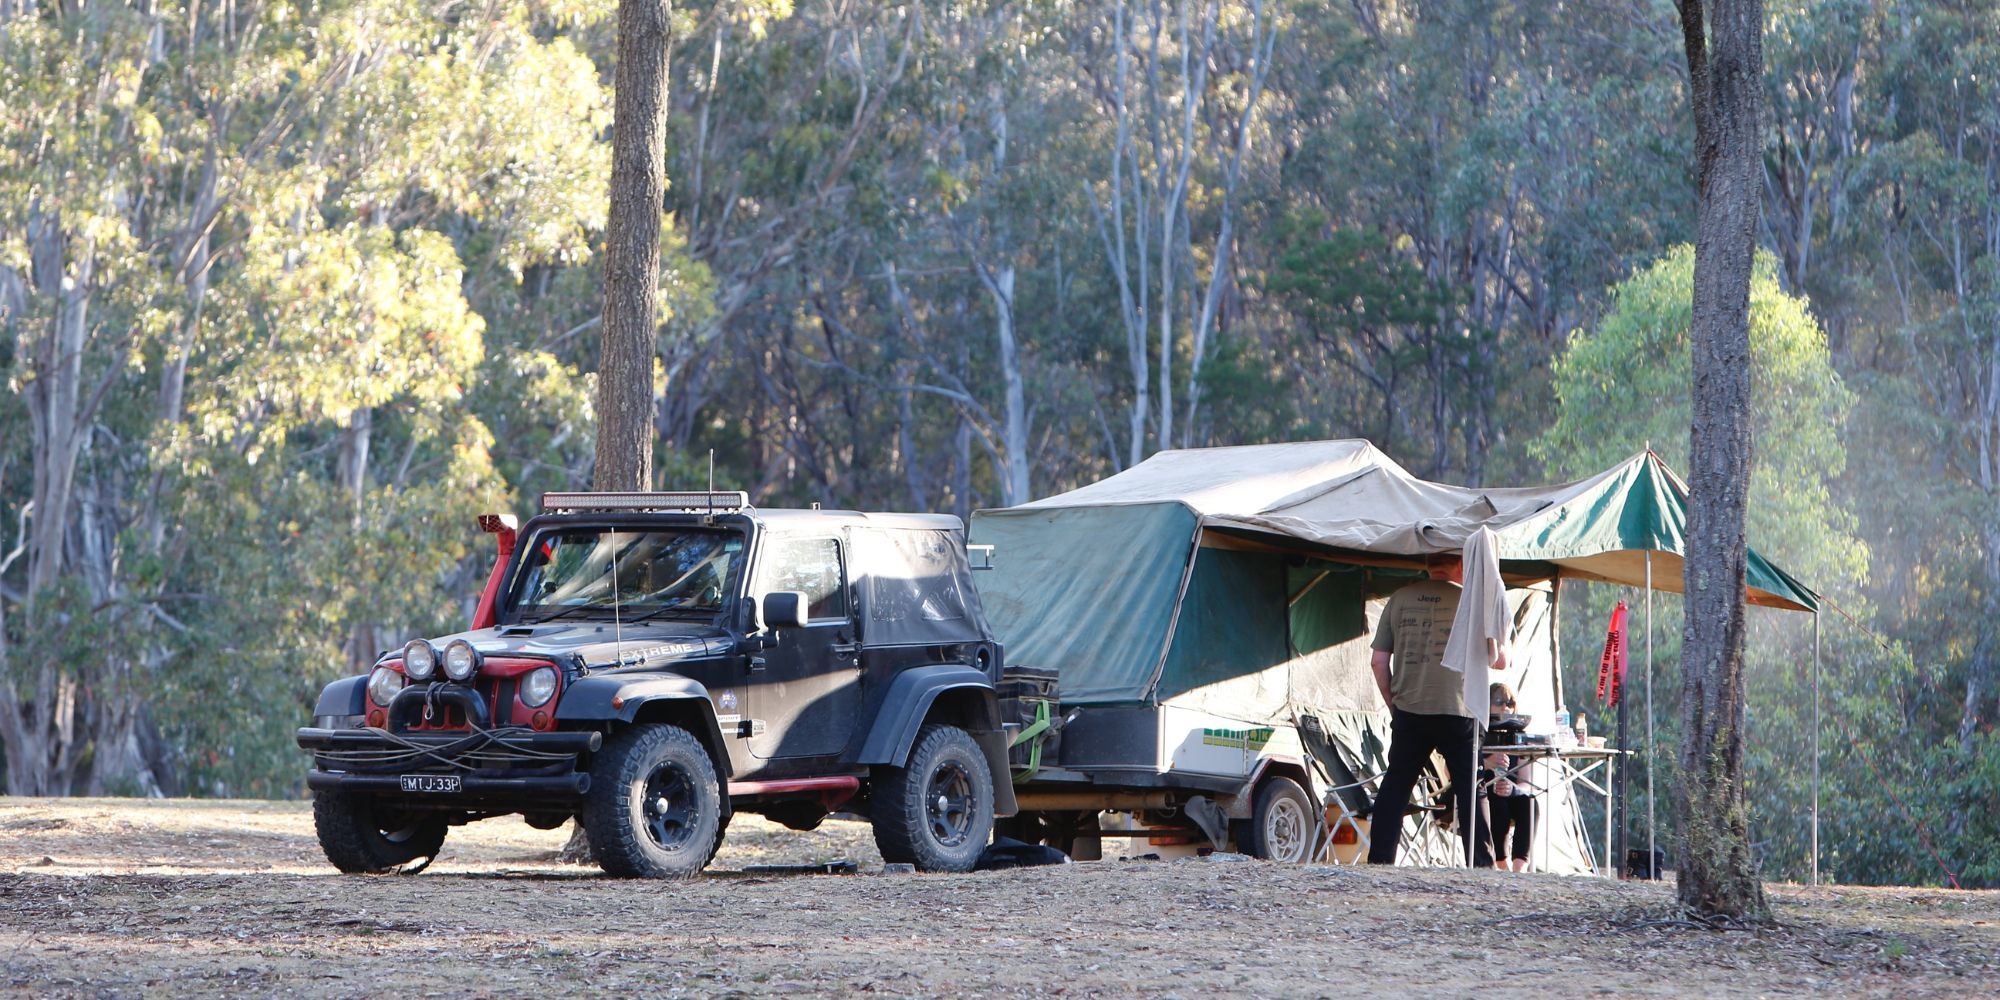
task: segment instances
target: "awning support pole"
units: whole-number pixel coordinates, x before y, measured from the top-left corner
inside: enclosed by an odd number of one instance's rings
[[[1615,771],[1614,796],[1608,807],[1615,815],[1614,827],[1615,835],[1612,848],[1613,858],[1610,863],[1615,873],[1622,873],[1628,857],[1630,845],[1628,779],[1631,770],[1628,757]],[[1621,691],[1615,702],[1616,747],[1629,753],[1631,742],[1629,731],[1629,695]]]
[[[1646,591],[1645,599],[1646,657],[1645,679],[1647,802],[1646,818],[1647,840],[1647,868],[1653,880],[1659,878],[1654,820],[1654,774],[1655,770],[1652,678],[1653,672],[1653,596],[1652,551],[1647,549],[1645,559]]]
[[[1821,789],[1820,764],[1821,695],[1820,690],[1821,640],[1821,615],[1816,607],[1813,619],[1812,699],[1813,705],[1812,738],[1812,796],[1810,842],[1811,855],[1810,866],[1810,883],[1816,886],[1820,884],[1819,867],[1820,797]]]

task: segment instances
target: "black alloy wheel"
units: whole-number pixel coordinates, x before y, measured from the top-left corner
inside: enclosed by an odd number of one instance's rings
[[[722,795],[714,764],[701,742],[681,727],[663,724],[644,724],[628,729],[609,740],[593,761],[591,786],[581,816],[597,862],[609,874],[628,877],[687,878],[699,872],[712,858],[721,840]]]
[[[974,790],[971,778],[960,760],[943,760],[930,774],[925,801],[926,819],[933,837],[939,845],[948,849],[964,844],[975,822]]]
[[[685,847],[694,831],[699,809],[694,801],[691,779],[684,769],[671,763],[664,762],[655,767],[647,779],[643,805],[647,830],[655,846],[668,851],[677,851]]]
[[[922,871],[970,872],[990,840],[994,824],[993,779],[982,750],[970,734],[955,725],[931,724],[920,730],[904,767],[877,767],[871,778],[872,816],[875,838],[885,862],[910,863]]]

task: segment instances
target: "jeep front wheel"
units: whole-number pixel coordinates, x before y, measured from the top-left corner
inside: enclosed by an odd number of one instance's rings
[[[904,767],[878,767],[871,779],[873,826],[876,842],[885,862],[910,863],[922,871],[969,872],[990,840],[994,821],[993,786],[988,764],[978,744],[965,730],[949,725],[929,725],[921,730]]]
[[[592,763],[590,789],[580,816],[598,863],[609,874],[626,877],[685,878],[695,875],[710,862],[720,842],[721,790],[713,763],[700,741],[684,729],[664,723],[633,726],[607,742]]]
[[[448,826],[444,817],[404,812],[372,797],[337,789],[314,790],[313,811],[317,837],[328,860],[342,872],[353,874],[385,872],[420,858],[434,857],[441,847]]]

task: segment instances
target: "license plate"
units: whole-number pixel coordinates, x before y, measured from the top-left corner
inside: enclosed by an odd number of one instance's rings
[[[402,792],[435,793],[457,793],[461,791],[461,780],[459,775],[445,775],[417,774],[400,776],[401,788]]]

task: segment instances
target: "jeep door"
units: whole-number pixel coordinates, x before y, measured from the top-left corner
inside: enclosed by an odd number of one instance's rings
[[[751,753],[763,759],[824,756],[842,753],[848,743],[860,707],[859,652],[844,546],[837,537],[767,535],[760,549],[755,594],[760,606],[764,594],[794,590],[806,594],[808,624],[804,628],[774,630],[778,645],[759,654],[763,665],[746,676],[750,712],[765,724],[762,732],[750,738]]]

